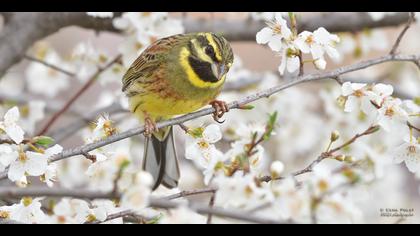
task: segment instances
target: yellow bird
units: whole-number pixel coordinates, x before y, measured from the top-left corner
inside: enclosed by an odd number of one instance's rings
[[[169,188],[177,187],[180,174],[173,136],[172,127],[157,130],[156,122],[166,120],[178,115],[192,112],[208,104],[212,105],[216,110],[213,116],[216,121],[228,110],[226,103],[215,99],[221,91],[226,79],[226,74],[232,66],[234,57],[231,46],[225,38],[218,34],[205,32],[201,33],[179,34],[157,40],[152,44],[135,60],[122,79],[123,85],[123,91],[129,99],[130,110],[140,121],[144,122],[146,130],[145,149],[143,163],[143,169],[151,174],[154,179],[154,190],[161,184]]]

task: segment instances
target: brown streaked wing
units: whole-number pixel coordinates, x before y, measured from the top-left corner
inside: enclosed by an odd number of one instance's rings
[[[170,49],[182,41],[181,39],[185,38],[183,34],[175,35],[160,39],[156,41],[143,51],[141,55],[134,61],[126,73],[123,78],[123,86],[122,91],[124,92],[132,85],[134,81],[138,81],[144,83],[151,83],[155,79],[153,75],[152,77],[153,72],[157,70],[164,60],[167,53],[169,53]]]

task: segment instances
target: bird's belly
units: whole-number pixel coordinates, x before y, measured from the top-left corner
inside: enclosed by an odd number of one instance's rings
[[[172,116],[188,113],[192,112],[199,109],[210,102],[210,99],[195,100],[191,100],[168,98],[163,98],[156,95],[150,94],[146,96],[140,96],[131,98],[130,103],[132,111],[136,110],[135,113],[137,113],[139,117],[142,117],[144,112],[147,113],[154,118],[162,118],[166,119]]]

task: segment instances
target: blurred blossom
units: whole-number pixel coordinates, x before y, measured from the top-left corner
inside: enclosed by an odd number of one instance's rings
[[[375,21],[377,21],[382,20],[385,16],[392,15],[396,14],[396,12],[368,12],[369,16]]]
[[[267,185],[258,186],[254,176],[251,174],[245,174],[239,171],[235,173],[232,177],[228,177],[224,175],[219,175],[214,178],[214,183],[218,188],[216,195],[216,205],[227,208],[240,208],[244,210],[249,210],[264,205],[264,204],[272,202],[274,198],[270,190]]]
[[[149,202],[149,197],[151,193],[151,189],[153,181],[153,177],[147,172],[139,171],[141,172],[133,173],[132,174],[131,180],[125,178],[124,180],[129,182],[131,184],[123,183],[124,186],[130,186],[127,188],[122,188],[123,194],[121,200],[121,207],[126,209],[130,209],[139,212],[143,210],[147,206]]]
[[[74,68],[76,72],[78,78],[83,82],[84,82],[91,76],[95,74],[98,70],[98,68],[103,67],[109,63],[112,58],[104,51],[102,51],[96,48],[90,40],[86,42],[81,42],[76,45],[73,49],[71,56],[71,61]],[[100,74],[100,80],[102,85],[104,82],[104,78],[106,78],[105,81],[110,80],[108,77],[110,77],[110,72],[117,72],[118,70],[112,68],[118,68],[117,64],[106,70],[106,72]]]
[[[205,224],[207,220],[205,216],[198,214],[195,212],[186,207],[182,206],[179,207],[171,210],[167,213],[162,218],[159,222],[159,224]]]
[[[68,75],[49,67],[42,64],[38,62],[31,62],[28,66],[25,72],[28,88],[31,92],[44,95],[50,98],[54,97],[60,92],[67,88],[70,84]],[[41,60],[64,69],[67,70],[72,71],[72,66],[61,58],[57,52],[44,43],[40,43],[34,46],[35,57]]]
[[[24,87],[24,81],[21,74],[19,73],[10,72],[10,73],[5,74],[3,78],[0,78],[0,87],[1,95],[12,96],[18,96],[22,94]],[[11,72],[13,69],[12,67]]]
[[[113,20],[113,24],[116,28],[126,32],[127,36],[124,43],[120,45],[119,50],[123,56],[123,65],[128,68],[131,64],[143,50],[157,39],[175,34],[183,33],[184,29],[181,20],[172,17],[165,12],[124,12],[121,17],[118,17]]]
[[[286,12],[251,12],[250,15],[253,20],[260,21],[270,21],[274,20],[276,15],[279,14],[284,17],[285,17],[289,14]]]
[[[45,101],[39,100],[35,101],[30,101],[27,105],[23,106],[20,107],[20,110],[21,118],[19,121],[19,123],[23,129],[24,130],[28,133],[30,134],[34,134],[35,130],[37,126],[36,126],[39,121],[42,121],[45,116],[45,109],[46,105]]]
[[[113,12],[86,12],[87,15],[100,18],[112,18],[113,16]]]
[[[384,32],[380,30],[369,30],[362,32],[360,35],[360,43],[361,49],[364,54],[366,54],[373,50],[381,51],[386,50],[389,48],[388,42],[387,38],[388,38]]]

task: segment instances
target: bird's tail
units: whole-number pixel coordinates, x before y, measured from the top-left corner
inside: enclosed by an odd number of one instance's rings
[[[173,135],[172,127],[168,128],[162,129],[158,132],[153,134],[150,138],[146,137],[145,142],[145,149],[143,163],[143,170],[149,172],[153,177],[154,181],[153,190],[155,190],[161,184],[168,188],[172,188],[177,187],[180,176],[179,166],[175,146]]]

